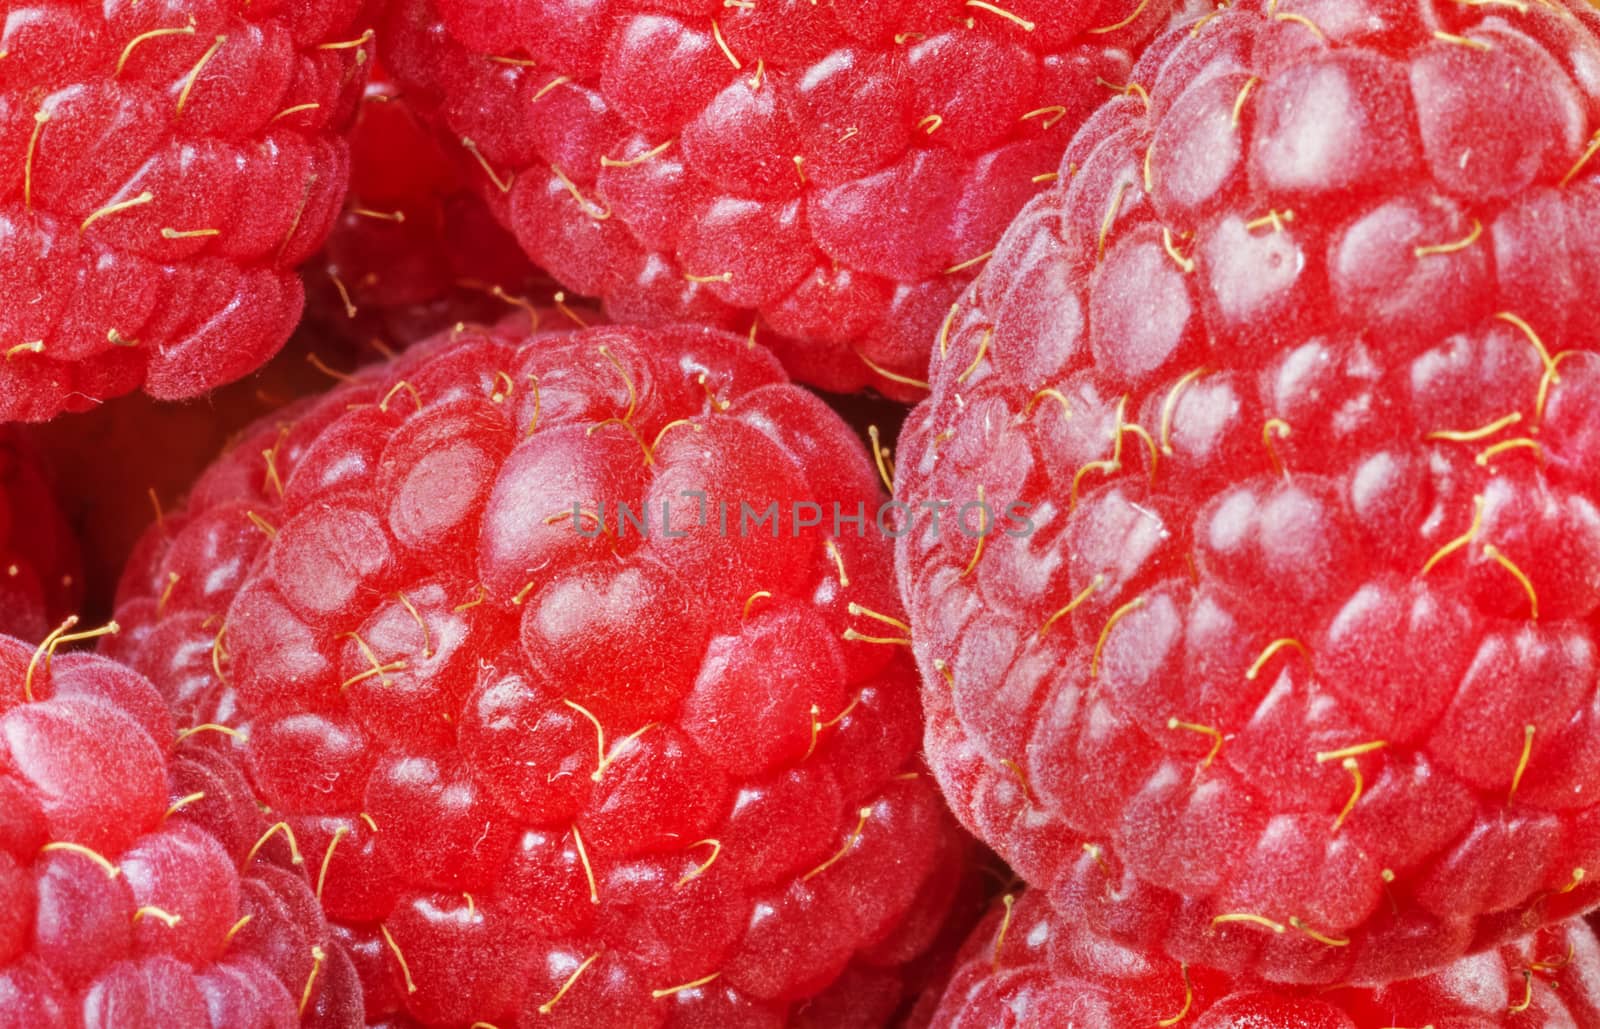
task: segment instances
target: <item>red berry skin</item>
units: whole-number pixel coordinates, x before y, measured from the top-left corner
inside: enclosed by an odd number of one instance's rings
[[[292,1026],[355,1027],[363,1023],[360,985],[331,937],[292,839],[265,820],[236,765],[196,735],[178,735],[155,687],[136,672],[104,657],[54,652],[56,634],[39,647],[0,636],[0,1026],[193,1027],[275,1029]]]
[[[888,1017],[924,978],[917,964],[955,903],[967,851],[917,754],[922,722],[893,586],[891,544],[871,523],[885,495],[855,434],[815,396],[788,382],[776,358],[738,336],[698,327],[533,331],[522,318],[451,330],[253,427],[198,480],[188,502],[149,535],[123,581],[109,652],[151,672],[185,724],[225,724],[258,797],[294,829],[323,904],[363,983],[367,1019],[379,1025],[804,1026],[803,1013],[847,974],[869,977]],[[832,524],[831,504],[866,522]],[[781,523],[753,523],[773,503]]]
[[[901,501],[1028,502],[1030,524],[996,515],[987,536],[934,530],[925,512],[898,544],[898,569],[923,675],[930,762],[958,816],[1034,886],[1081,905],[1099,930],[1130,945],[1158,938],[1176,959],[1289,983],[1380,982],[1419,974],[1596,905],[1600,848],[1595,688],[1600,627],[1600,436],[1593,430],[1600,361],[1580,300],[1600,278],[1600,248],[1576,230],[1600,210],[1591,145],[1600,95],[1582,69],[1600,58],[1600,14],[1584,3],[1519,6],[1371,2],[1234,5],[1153,43],[1134,76],[1150,97],[1120,97],[1092,117],[1063,156],[1061,181],[1023,210],[959,310],[928,401],[908,421],[897,459]],[[1488,102],[1468,82],[1519,83],[1516,103]]]
[[[382,38],[385,61],[416,105],[476,164],[474,180],[530,257],[573,291],[602,298],[613,319],[651,324],[687,319],[751,335],[775,350],[800,381],[839,393],[871,386],[901,400],[921,397],[929,340],[1014,213],[1038,188],[1074,129],[1127,75],[1134,55],[1168,18],[1173,0],[1035,0],[976,6],[953,0],[872,4],[780,0],[759,6],[659,5],[636,0],[527,0],[512,7],[476,0],[411,0],[393,6]]]
[[[56,491],[39,450],[14,429],[0,429],[0,634],[37,640],[79,608],[83,595],[83,572],[78,540],[62,509]]]
[[[1149,949],[1125,946],[1100,935],[1070,910],[1053,911],[1039,891],[1027,890],[1019,896],[1006,895],[974,932],[962,952],[931,1024],[934,1029],[988,1029],[995,1026],[1073,1025],[1091,1029],[1179,1023],[1201,1029],[1374,1029],[1387,1026],[1490,1027],[1587,1026],[1600,1021],[1600,942],[1580,918],[1551,924],[1517,941],[1456,962],[1430,975],[1374,987],[1299,988],[1265,984],[1181,964]]]
[[[277,351],[298,319],[304,294],[293,268],[318,249],[342,201],[348,178],[347,131],[372,58],[371,13],[357,0],[312,5],[112,5],[11,4],[0,23],[0,49],[8,53],[0,79],[0,338],[0,420],[40,421],[142,388],[162,400],[195,396],[256,369]]]

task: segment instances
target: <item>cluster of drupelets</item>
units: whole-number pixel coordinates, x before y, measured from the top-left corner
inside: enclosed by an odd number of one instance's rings
[[[1300,35],[1251,57],[1290,65],[1357,19],[1332,0],[899,3],[918,28],[888,35],[862,0],[610,4],[628,31],[590,39],[571,4],[533,0],[350,0],[318,9],[74,12],[12,5],[0,52],[0,212],[1,272],[0,415],[40,427],[0,426],[0,1025],[122,1027],[553,1026],[677,1029],[1065,1026],[1326,1029],[1472,1025],[1600,1027],[1600,945],[1578,916],[1600,896],[1582,865],[1462,916],[1438,960],[1268,908],[1213,911],[1077,825],[1076,792],[1030,774],[1010,679],[1051,646],[1053,677],[1120,682],[1158,605],[1108,566],[1038,609],[1048,541],[1072,517],[1184,467],[1207,366],[1152,389],[1135,344],[1096,336],[1098,374],[1053,359],[1050,316],[1030,356],[1016,357],[1035,260],[1125,271],[1143,246],[1162,264],[1121,294],[1070,297],[1103,324],[1146,302],[1146,281],[1207,271],[1198,230],[1158,204],[1156,143],[1107,157],[1171,104],[1135,68],[1208,30],[1250,36],[1228,9]],[[1478,469],[1532,455],[1543,467],[1589,445],[1556,384],[1595,382],[1519,313],[1487,318],[1540,359],[1529,435],[1518,412],[1476,428],[1432,429],[1428,443],[1473,445]],[[1476,561],[1537,621],[1549,557],[1521,561],[1486,538],[1482,492],[1466,525],[1435,540],[1420,576]],[[830,79],[874,34],[915,56],[873,103],[949,105],[886,127]],[[1371,808],[1387,739],[1307,750],[1337,781],[1331,838]],[[970,626],[1024,609],[1026,652],[973,701]],[[1312,465],[1304,428],[1272,415],[1248,445],[1284,492]],[[1209,721],[1165,714],[1172,754],[1219,778],[1235,736]],[[1248,663],[1247,683],[1317,671],[1325,655],[1278,635]],[[1044,486],[1030,463],[1100,413],[1111,432]],[[1531,722],[1494,804],[1511,820],[1525,782],[1543,788]],[[1452,14],[1571,14],[1581,0],[1438,0]],[[1243,237],[1317,232],[1315,204],[1241,219]],[[1459,257],[1491,231],[1474,216],[1470,230],[1409,248],[1417,260]],[[1231,132],[1274,87],[1232,67]],[[1581,180],[1600,146],[1596,132],[1552,185]],[[1333,975],[1352,954],[1405,975]],[[1435,28],[1431,39],[1476,54],[1491,44]],[[819,154],[757,160],[794,136]],[[926,402],[895,442],[906,408],[858,391]],[[1362,0],[1379,26],[1408,5]],[[1150,818],[1179,848],[1194,826]],[[857,395],[820,401],[789,380]],[[401,83],[366,80],[380,54]],[[1037,247],[1030,218],[1059,217]],[[115,618],[78,632],[83,611]]]

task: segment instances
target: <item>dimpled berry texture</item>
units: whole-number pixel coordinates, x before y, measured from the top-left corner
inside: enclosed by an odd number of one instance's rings
[[[1372,988],[1300,989],[1256,983],[1197,968],[1096,936],[1086,924],[1052,911],[1043,896],[1031,890],[1015,900],[1011,909],[1000,903],[969,940],[931,1024],[934,1029],[993,1029],[1000,1026],[1073,1026],[1084,1029],[1182,1025],[1196,1029],[1382,1029],[1395,1026],[1433,1026],[1439,1029],[1580,1029],[1600,1023],[1600,942],[1580,918],[1548,926],[1513,944],[1462,959],[1431,975]]]
[[[104,657],[60,652],[0,636],[0,1025],[22,1029],[283,1029],[298,1025],[345,1029],[363,1025],[360,987],[354,964],[333,940],[303,869],[281,830],[270,830],[236,765],[199,737],[180,737],[154,685],[134,671]]]
[[[1127,82],[1130,57],[1166,21],[1173,0],[1013,0],[991,5],[951,0],[768,0],[730,5],[717,0],[659,3],[636,0],[405,0],[392,7],[382,42],[384,59],[415,101],[482,165],[477,182],[530,256],[571,290],[603,298],[612,318],[645,323],[684,319],[758,336],[801,381],[840,393],[871,386],[902,400],[921,399],[932,333],[1025,200],[1042,187],[1073,131],[1104,97]]]
[[[1411,976],[1595,905],[1600,864],[1600,617],[1600,355],[1587,301],[1600,289],[1600,185],[1592,135],[1600,119],[1600,14],[1585,5],[1282,1],[1238,4],[1152,43],[1134,76],[1150,97],[1121,97],[1093,116],[1064,155],[1059,184],[1024,209],[955,318],[930,399],[913,415],[898,458],[902,500],[1030,501],[1032,527],[996,516],[984,543],[921,518],[898,552],[929,711],[928,754],[957,815],[1051,897],[1077,898],[1098,927],[1122,940],[1160,939],[1177,959],[1294,983],[1375,982]]]
[[[891,547],[870,522],[884,496],[858,440],[820,401],[786,380],[775,358],[737,336],[699,328],[528,333],[526,320],[448,332],[251,431],[199,481],[187,506],[152,535],[123,583],[117,644],[192,718],[237,731],[261,798],[288,822],[321,883],[321,899],[365,981],[368,1016],[443,1026],[804,1026],[811,1006],[851,1012],[839,1025],[883,1025],[897,1005],[896,969],[928,946],[959,883],[961,846],[929,775],[918,772],[918,691],[893,588]],[[793,532],[792,503],[822,503],[826,524]],[[867,535],[831,524],[831,503],[866,516]],[[742,502],[758,516],[776,502],[784,524],[740,524]],[[808,1000],[836,981],[849,986],[843,1001]]]
[[[83,594],[81,560],[77,538],[62,512],[40,455],[16,430],[0,427],[0,634],[35,640],[76,610]]]
[[[303,0],[108,0],[106,4],[8,3],[0,12],[0,241],[0,420],[43,420],[139,389],[166,400],[195,396],[260,367],[282,345],[299,316],[304,294],[293,267],[316,250],[341,205],[349,171],[345,131],[360,97],[373,49],[359,0],[310,3]]]

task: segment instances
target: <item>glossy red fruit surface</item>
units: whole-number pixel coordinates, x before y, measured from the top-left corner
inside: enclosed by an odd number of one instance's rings
[[[1398,1026],[1433,1026],[1437,1029],[1511,1029],[1537,1027],[1575,1029],[1600,1023],[1600,942],[1579,918],[1548,926],[1517,942],[1459,961],[1429,976],[1371,988],[1295,989],[1251,982],[1184,965],[1144,948],[1129,948],[1097,935],[1081,920],[1053,912],[1039,893],[1030,890],[1013,901],[1008,895],[971,937],[932,1023],[934,1029],[1004,1029],[1069,1025],[1084,1029],[1122,1029],[1133,1026],[1187,1026],[1193,1029],[1381,1029]]]
[[[162,399],[191,397],[252,371],[280,348],[298,318],[304,293],[293,268],[316,250],[342,204],[348,176],[347,130],[372,57],[371,16],[359,0],[309,4],[111,1],[103,5],[14,2],[0,14],[0,227],[0,420],[42,420],[141,388]]]
[[[36,641],[78,608],[84,590],[79,543],[73,529],[67,522],[39,451],[14,430],[0,428],[0,634]]]
[[[651,323],[687,319],[755,335],[803,382],[841,393],[871,386],[902,399],[919,398],[933,332],[1017,210],[1048,178],[1073,130],[1103,98],[1126,82],[1133,53],[1166,21],[1172,0],[1020,0],[996,4],[941,0],[774,0],[764,3],[525,0],[510,5],[479,0],[408,0],[392,7],[383,38],[385,59],[410,96],[480,165],[479,186],[530,256],[571,290],[603,298],[613,319]]]
[[[406,1017],[427,1025],[769,1026],[795,1019],[849,967],[881,986],[932,940],[958,884],[960,844],[929,776],[917,773],[920,714],[893,590],[890,546],[872,524],[883,495],[850,429],[743,338],[702,329],[601,329],[528,335],[525,322],[450,331],[258,425],[200,479],[187,505],[147,538],[124,582],[115,650],[149,672],[184,719],[237,730],[260,797],[288,822],[318,875],[320,897],[363,978],[369,1018]],[[833,525],[832,504],[866,523]],[[756,523],[775,504],[779,522]]]
[[[1409,977],[1593,906],[1600,897],[1600,476],[1600,352],[1585,300],[1600,284],[1600,248],[1585,228],[1600,214],[1598,12],[1586,4],[1336,3],[1239,3],[1153,43],[1134,77],[1149,95],[1117,99],[1091,119],[1064,156],[1059,184],[1025,208],[959,309],[935,366],[933,397],[914,414],[898,447],[901,500],[968,504],[966,533],[921,511],[898,556],[925,685],[929,758],[958,815],[1036,887],[1079,900],[1098,929],[1127,942],[1158,939],[1180,960],[1305,984]],[[1033,504],[1026,521],[1001,514],[1015,500]]]
[[[284,1029],[289,1026],[360,1027],[361,989],[349,959],[331,937],[295,850],[285,849],[282,828],[270,829],[236,766],[177,733],[158,692],[145,677],[105,657],[53,653],[59,630],[40,648],[0,637],[0,1026],[34,1029],[165,1029],[176,1026],[222,1029]]]
[[[344,340],[353,357],[368,361],[455,324],[497,319],[517,307],[548,302],[556,287],[532,266],[512,235],[496,219],[475,188],[476,165],[454,147],[446,152],[437,136],[418,119],[409,100],[380,70],[366,89],[351,137],[351,191],[321,254],[306,267],[307,327],[324,341]]]

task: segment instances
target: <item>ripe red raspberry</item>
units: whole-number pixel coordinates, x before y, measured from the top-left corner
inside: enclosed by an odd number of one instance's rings
[[[932,1023],[935,1029],[993,1029],[1004,1026],[1076,1026],[1085,1029],[1117,1029],[1134,1026],[1180,1026],[1189,1029],[1376,1029],[1395,1026],[1435,1026],[1439,1029],[1565,1027],[1572,1029],[1600,1024],[1600,942],[1580,918],[1548,926],[1518,942],[1459,961],[1429,976],[1377,987],[1298,990],[1241,980],[1098,937],[1084,921],[1053,912],[1036,891],[1005,897],[969,940]]]
[[[158,692],[141,674],[101,656],[53,653],[57,644],[74,640],[61,629],[38,648],[0,636],[0,1025],[23,1027],[83,1026],[87,1029],[164,1029],[175,1026],[235,1029],[361,1025],[360,985],[350,960],[335,943],[281,826],[270,832],[238,770],[194,742],[181,742]]]
[[[16,430],[0,427],[0,635],[39,640],[54,626],[78,608],[83,594],[83,578],[77,538],[60,509],[53,487],[37,452]]]
[[[1098,927],[1124,941],[1160,939],[1177,959],[1292,982],[1381,981],[1413,975],[1593,906],[1600,897],[1600,429],[1600,355],[1584,299],[1600,288],[1600,248],[1586,230],[1600,214],[1598,12],[1583,4],[1264,0],[1236,4],[1153,43],[1134,76],[1148,94],[1116,99],[1085,126],[1064,156],[1059,184],[1022,212],[938,345],[932,398],[914,414],[900,443],[901,500],[969,503],[966,533],[921,513],[898,555],[925,685],[929,757],[957,813],[1034,885],[1079,898]],[[999,513],[1012,500],[1032,503],[1031,525]]]
[[[455,323],[497,319],[513,307],[548,298],[555,288],[532,266],[510,233],[497,222],[467,174],[481,174],[463,152],[445,152],[435,134],[419,122],[408,101],[389,81],[375,81],[368,85],[351,138],[351,190],[322,254],[307,268],[307,322],[322,340],[348,340],[356,355],[371,359],[408,341],[421,339]]]
[[[765,0],[761,3],[532,0],[407,0],[391,7],[383,54],[410,96],[482,165],[477,182],[534,260],[572,290],[603,298],[612,318],[649,323],[686,319],[756,336],[778,352],[793,375],[810,384],[843,393],[870,385],[904,400],[921,397],[932,333],[1015,213],[1048,176],[1071,133],[1105,95],[1128,80],[1130,55],[1166,21],[1174,0]]]
[[[303,293],[293,268],[318,248],[344,197],[348,160],[343,133],[359,100],[373,46],[361,0],[241,4],[163,0],[154,3],[10,4],[0,20],[0,203],[0,420],[44,420],[139,388],[165,400],[193,396],[256,369],[282,345],[299,316]]]
[[[818,399],[787,382],[774,357],[736,337],[705,329],[597,329],[531,336],[506,326],[452,331],[260,425],[201,477],[186,507],[149,538],[124,580],[115,650],[150,673],[185,717],[235,728],[262,799],[291,824],[365,984],[369,1018],[400,1013],[428,1025],[780,1026],[849,965],[879,984],[928,945],[957,886],[960,846],[928,775],[917,775],[921,718],[892,583],[889,545],[871,529],[881,494],[859,442]],[[741,525],[742,505],[782,521]],[[831,503],[865,525],[832,524]]]

